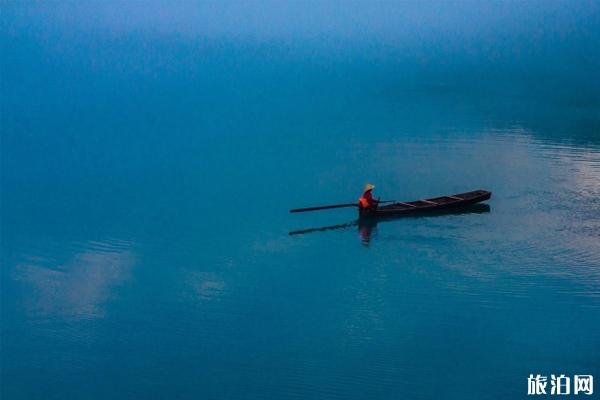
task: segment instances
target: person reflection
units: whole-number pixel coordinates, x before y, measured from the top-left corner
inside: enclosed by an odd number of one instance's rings
[[[360,238],[363,245],[368,247],[372,238],[376,235],[377,229],[376,231],[377,223],[374,221],[365,221],[358,224],[358,229]]]

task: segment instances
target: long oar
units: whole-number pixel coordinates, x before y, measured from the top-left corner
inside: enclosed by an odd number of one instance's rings
[[[338,208],[351,207],[358,207],[358,203],[347,203],[345,204],[329,205],[304,208],[300,208],[292,209],[290,211],[291,213],[304,212],[321,210]],[[384,203],[389,203],[396,202],[393,200],[389,200],[391,201],[380,201],[379,204]]]
[[[290,211],[291,213],[304,212],[321,210],[337,208],[352,207],[358,207],[358,203],[348,203],[346,204],[331,205],[323,206],[318,206],[314,207],[302,208],[291,209]]]

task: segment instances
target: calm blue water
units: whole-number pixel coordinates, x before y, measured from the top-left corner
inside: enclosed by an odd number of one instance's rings
[[[357,5],[265,3],[224,5],[92,3],[4,4],[2,8],[1,243],[1,288],[0,395],[3,399],[134,398],[223,399],[508,399],[526,397],[528,374],[593,374],[600,383],[600,48],[599,2],[465,3],[397,3],[373,7]],[[319,213],[289,214],[288,208],[356,201],[365,182],[374,182],[382,199],[410,200],[483,188],[494,191],[487,211],[385,221],[373,226],[367,242],[356,224],[354,210],[342,209]],[[290,236],[290,231],[340,224],[349,227]]]

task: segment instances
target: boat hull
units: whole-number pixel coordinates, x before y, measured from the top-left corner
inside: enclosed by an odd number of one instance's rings
[[[439,197],[408,202],[400,202],[380,207],[373,210],[363,210],[359,212],[360,218],[378,218],[407,216],[432,213],[465,207],[491,199],[491,191],[482,190],[474,191]]]

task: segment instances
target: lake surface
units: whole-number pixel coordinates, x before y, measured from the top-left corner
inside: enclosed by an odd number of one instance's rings
[[[528,374],[591,374],[600,381],[600,71],[598,2],[578,2],[561,18],[552,13],[563,3],[548,3],[550,18],[532,2],[508,11],[498,3],[478,11],[443,6],[437,16],[414,5],[399,5],[389,12],[364,12],[355,4],[339,16],[336,5],[307,10],[298,5],[283,9],[275,3],[264,17],[275,28],[263,28],[260,12],[247,5],[236,11],[182,3],[174,8],[108,5],[3,5],[1,183],[1,322],[0,395],[3,399],[132,398],[227,399],[491,399],[526,398]],[[365,231],[351,209],[289,215],[289,208],[356,201],[365,182],[373,182],[381,199],[411,200],[478,189],[492,190],[489,207],[464,213],[383,221]],[[416,19],[476,27],[426,29],[411,21]],[[295,235],[291,231],[343,224],[347,227]],[[518,13],[508,34],[500,29],[511,12]],[[537,30],[544,20],[554,29]],[[341,24],[348,15],[362,16]]]

